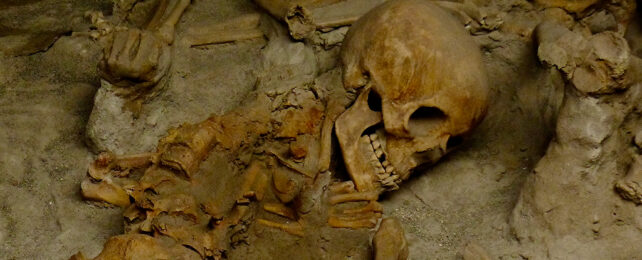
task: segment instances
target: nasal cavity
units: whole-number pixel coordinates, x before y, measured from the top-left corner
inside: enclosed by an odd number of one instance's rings
[[[368,104],[369,108],[373,111],[380,112],[382,111],[382,101],[381,97],[374,91],[372,89],[369,93],[368,98]]]
[[[410,134],[414,136],[423,136],[434,132],[438,128],[443,126],[447,119],[447,115],[443,111],[438,108],[434,107],[419,107],[410,117],[408,124],[408,129]]]

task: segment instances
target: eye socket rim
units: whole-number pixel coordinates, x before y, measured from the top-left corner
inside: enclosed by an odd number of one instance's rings
[[[406,128],[408,133],[413,136],[427,136],[434,133],[438,129],[442,127],[449,120],[449,116],[443,110],[436,106],[422,105],[417,108],[411,113],[406,122]]]

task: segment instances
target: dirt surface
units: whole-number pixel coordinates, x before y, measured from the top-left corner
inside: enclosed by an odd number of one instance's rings
[[[481,48],[491,90],[489,113],[468,141],[435,165],[421,168],[397,190],[386,194],[380,200],[384,207],[384,216],[398,217],[405,231],[411,259],[461,259],[466,248],[480,248],[493,259],[634,259],[642,254],[638,245],[642,238],[642,208],[621,199],[613,189],[613,184],[626,174],[633,155],[640,151],[631,144],[640,128],[640,82],[607,97],[578,95],[563,72],[545,64],[538,55],[535,27],[559,10],[546,10],[530,1],[506,0],[479,4],[491,15],[499,15],[504,24],[472,35]],[[294,42],[287,34],[285,26],[266,14],[260,18],[266,38],[197,47],[181,45],[180,39],[189,27],[222,21],[245,14],[263,12],[249,0],[200,0],[192,3],[177,26],[177,43],[172,46],[172,65],[164,90],[144,104],[137,118],[113,102],[115,98],[101,82],[97,66],[103,49],[88,37],[57,32],[55,41],[46,51],[29,51],[29,55],[0,57],[0,259],[66,259],[81,250],[86,256],[97,256],[108,238],[124,232],[122,209],[82,201],[80,185],[98,152],[108,150],[120,154],[151,152],[169,129],[185,122],[198,123],[212,114],[220,115],[246,104],[254,91],[276,92],[315,82],[335,86],[340,84],[338,61],[339,47],[321,48],[311,40]],[[259,235],[230,253],[229,259],[293,259],[318,246],[319,241],[297,238],[278,230],[258,230]],[[348,259],[366,259],[372,257],[368,234],[326,228],[318,232],[338,240],[324,244],[323,251],[335,249]],[[9,4],[11,8],[51,6],[53,10],[74,10],[75,23],[60,19],[61,31],[81,31],[90,27],[80,9],[106,10],[105,3],[80,4],[70,1],[32,1],[22,4]],[[600,124],[609,125],[595,145],[602,155],[593,158],[588,147],[574,145],[571,141],[590,139]],[[632,26],[627,37],[632,54],[640,55],[640,28]],[[222,156],[210,156],[204,167],[216,168]],[[8,15],[0,11],[0,33]],[[15,29],[0,39],[21,34]],[[598,229],[594,215],[602,218]],[[338,254],[328,254],[329,259],[337,259]],[[593,129],[583,136],[581,129]]]

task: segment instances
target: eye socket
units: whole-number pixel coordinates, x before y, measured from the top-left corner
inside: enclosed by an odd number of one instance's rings
[[[420,136],[429,134],[436,128],[442,125],[446,121],[448,117],[443,111],[438,108],[434,107],[419,107],[410,117],[408,123],[408,129],[410,133],[415,136]]]
[[[463,143],[464,139],[462,136],[451,136],[448,140],[446,145],[447,149],[455,148],[455,147],[459,146]]]
[[[371,90],[369,93],[367,101],[368,101],[368,105],[369,107],[372,111],[381,112],[382,110],[382,100],[380,96],[375,91]]]

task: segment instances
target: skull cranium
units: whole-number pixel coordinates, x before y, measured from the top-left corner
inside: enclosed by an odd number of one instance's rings
[[[428,1],[422,0],[392,0],[372,10],[353,25],[344,41],[342,57],[344,68],[344,86],[349,90],[359,90],[360,94],[353,105],[336,120],[335,129],[343,154],[347,169],[358,191],[396,189],[402,180],[407,179],[412,169],[424,163],[434,163],[450,150],[449,146],[471,131],[484,117],[487,105],[488,87],[479,49],[465,30],[451,15]]]

